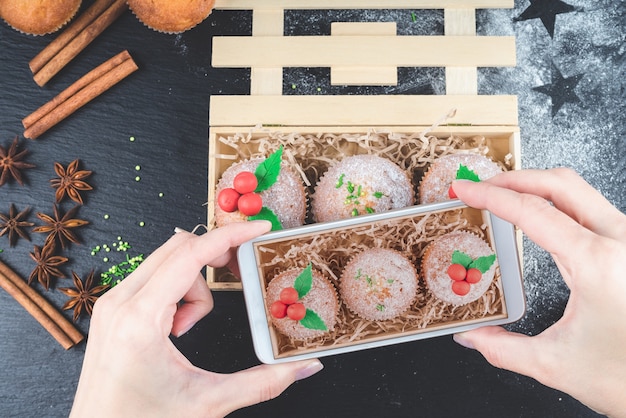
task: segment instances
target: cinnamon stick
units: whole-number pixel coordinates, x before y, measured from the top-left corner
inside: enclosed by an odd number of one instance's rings
[[[0,286],[28,311],[66,350],[70,348],[84,339],[83,335],[61,313],[36,291],[32,288],[4,263],[0,261]]]
[[[138,69],[136,64],[127,50],[111,58],[82,77],[50,101],[22,120],[25,130],[23,134],[25,138],[35,139],[78,109],[101,94]]]
[[[30,64],[32,71],[34,68],[34,80],[39,86],[43,86],[111,24],[128,8],[126,0],[99,0],[86,13],[89,15],[83,19],[79,18],[75,29],[70,26],[72,29],[66,37],[72,39],[63,39],[49,50],[43,53],[43,56],[35,57]],[[98,16],[93,19],[93,15],[99,12]],[[65,42],[64,46],[59,46]],[[104,6],[108,3],[108,7]],[[85,25],[90,19],[91,21]]]
[[[85,12],[78,17],[55,39],[29,62],[29,66],[33,74],[35,74],[40,71],[42,67],[46,64],[62,49],[84,29],[90,24],[99,16],[112,4],[114,0],[96,0]]]

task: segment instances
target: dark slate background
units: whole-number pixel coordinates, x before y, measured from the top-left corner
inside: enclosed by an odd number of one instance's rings
[[[99,272],[124,259],[125,253],[111,251],[109,264],[102,261],[103,253],[91,256],[93,246],[116,243],[118,235],[132,246],[127,255],[149,254],[171,235],[175,225],[187,229],[206,222],[208,109],[210,94],[249,94],[249,71],[210,68],[211,36],[250,33],[251,12],[216,11],[198,27],[181,35],[165,35],[149,30],[127,12],[44,88],[35,85],[27,64],[55,36],[35,37],[23,35],[0,22],[0,144],[7,148],[14,137],[22,134],[21,119],[101,62],[127,48],[141,69],[35,141],[21,139],[21,147],[30,150],[27,160],[38,167],[25,171],[26,186],[12,182],[0,188],[0,213],[8,213],[10,203],[32,209],[29,220],[38,223],[35,212],[51,213],[55,194],[48,181],[54,177],[53,162],[67,163],[79,157],[83,168],[95,171],[90,180],[95,190],[85,193],[85,204],[78,215],[92,223],[79,232],[83,245],[73,245],[63,254],[71,259],[64,271],[86,276],[92,268]],[[624,115],[625,71],[624,25],[626,8],[623,1],[519,0],[511,10],[480,10],[477,14],[478,34],[513,35],[517,38],[518,66],[509,69],[479,69],[480,94],[516,94],[519,99],[523,167],[545,168],[563,165],[573,167],[622,211],[626,211]],[[490,367],[479,354],[455,345],[449,336],[441,338],[326,358],[324,372],[291,387],[279,399],[234,413],[233,417],[264,416],[336,417],[343,416],[411,416],[588,417],[597,415],[567,395],[545,387],[531,379]],[[69,413],[84,353],[84,343],[66,352],[5,291],[0,291],[0,417],[63,416]],[[215,311],[175,343],[194,364],[213,371],[229,372],[256,365],[242,295],[238,292],[215,293]],[[536,335],[559,318],[569,295],[551,258],[529,241],[524,241],[524,263],[528,308],[527,315],[511,329]],[[442,11],[416,11],[415,23],[410,10],[360,11],[288,11],[285,21],[285,34],[329,34],[331,21],[398,21],[398,34],[443,34]],[[283,94],[444,94],[443,69],[400,69],[398,86],[369,88],[330,87],[327,69],[286,69]],[[43,236],[32,233],[32,242],[21,240],[11,248],[6,237],[0,237],[0,258],[25,278],[34,267],[28,253],[43,242]],[[63,278],[48,293],[39,285],[34,286],[59,309],[66,299],[56,288],[72,284]],[[87,334],[88,318],[80,319],[77,326]],[[106,396],[107,388],[94,388]]]

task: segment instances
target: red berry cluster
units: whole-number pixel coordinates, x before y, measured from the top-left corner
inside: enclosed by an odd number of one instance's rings
[[[219,194],[217,200],[219,207],[226,212],[233,212],[238,209],[243,215],[252,216],[256,215],[261,211],[263,204],[261,196],[254,192],[258,185],[258,181],[254,173],[248,171],[244,171],[237,174],[233,182],[233,188],[225,188]]]
[[[298,291],[292,287],[288,287],[283,289],[282,289],[279,295],[279,300],[274,302],[270,306],[270,312],[273,317],[279,319],[283,318],[286,316],[292,320],[299,321],[305,317],[306,313],[306,307],[301,303],[297,302],[299,298]]]
[[[480,270],[476,268],[472,268],[466,269],[462,264],[452,264],[447,268],[447,273],[452,280],[452,291],[459,296],[463,296],[469,293],[471,285],[479,282],[482,278],[482,274]]]

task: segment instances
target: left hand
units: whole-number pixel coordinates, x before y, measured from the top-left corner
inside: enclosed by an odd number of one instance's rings
[[[274,365],[263,365],[231,374],[218,374],[195,367],[178,350],[170,340],[170,334],[181,336],[213,308],[212,296],[200,271],[205,265],[220,267],[232,260],[235,247],[269,230],[271,225],[266,220],[227,225],[199,236],[184,232],[177,233],[143,262],[141,266],[122,282],[102,296],[94,306],[85,358],[71,416],[223,416],[239,408],[268,400],[279,395],[294,381],[307,377],[321,370],[322,366],[318,359]],[[185,303],[179,307],[181,299]]]

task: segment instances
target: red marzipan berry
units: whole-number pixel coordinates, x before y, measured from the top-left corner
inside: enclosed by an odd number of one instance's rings
[[[460,281],[465,280],[467,271],[466,270],[464,266],[460,264],[453,264],[448,267],[447,272],[447,273],[452,280],[456,281]]]
[[[270,312],[273,317],[279,319],[284,318],[287,314],[287,305],[286,305],[280,301],[274,301],[270,306]]]
[[[299,298],[299,295],[296,289],[292,287],[289,287],[282,289],[279,296],[280,301],[287,305],[292,305],[290,304],[296,303]]]
[[[452,199],[456,199],[457,197],[457,196],[452,187],[451,185],[448,190],[448,196]]]
[[[233,212],[237,210],[238,202],[239,197],[240,199],[240,194],[236,190],[232,188],[226,188],[219,192],[217,201],[220,208],[226,212]]]
[[[256,215],[261,211],[262,207],[262,199],[260,195],[256,193],[253,192],[242,195],[239,199],[237,204],[240,212],[247,216],[252,216]]]
[[[302,303],[296,303],[289,305],[287,308],[287,316],[291,319],[297,321],[299,321],[305,317],[306,313],[306,309]]]
[[[248,171],[244,171],[237,174],[234,179],[233,184],[234,189],[242,195],[248,193],[253,192],[256,188],[258,184],[258,181],[254,173]]]
[[[467,270],[466,281],[471,284],[473,284],[477,283],[481,280],[482,276],[482,274],[480,270],[476,268],[471,268]]]
[[[452,284],[452,291],[456,294],[460,296],[463,296],[470,292],[470,284],[466,281],[462,280],[464,281],[453,281]]]

